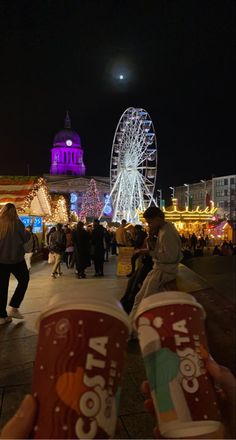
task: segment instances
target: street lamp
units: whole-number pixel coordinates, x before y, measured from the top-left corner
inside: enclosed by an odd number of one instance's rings
[[[170,188],[172,190],[171,197],[171,198],[175,198],[175,188],[171,186],[169,186],[169,190]]]
[[[186,208],[188,207],[189,209],[190,194],[189,188],[189,184],[184,184],[184,185],[186,188],[186,193],[185,191],[186,197]]]
[[[206,180],[200,180],[200,182],[204,184],[204,195],[203,208],[206,208],[206,196],[207,192],[206,187]]]
[[[157,193],[159,193],[159,206],[161,209],[162,201],[162,189],[159,189],[158,188]]]

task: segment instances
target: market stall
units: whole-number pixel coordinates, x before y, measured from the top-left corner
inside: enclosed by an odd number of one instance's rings
[[[0,176],[0,207],[8,203],[14,203],[21,221],[27,226],[31,225],[33,228],[33,232],[37,234],[40,242],[42,242],[44,230],[44,221],[48,219],[52,216],[51,200],[45,180],[41,177],[33,176]]]
[[[68,213],[66,200],[64,196],[51,196],[44,178],[36,176],[0,176],[0,207],[8,203],[13,203],[16,207],[19,217],[26,227],[31,225],[33,228],[33,232],[37,234],[40,244],[44,238],[46,230],[45,225],[48,224],[52,225],[58,223],[68,223]]]

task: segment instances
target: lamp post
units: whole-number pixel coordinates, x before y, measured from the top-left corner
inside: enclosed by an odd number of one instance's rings
[[[189,184],[184,184],[184,185],[186,188],[186,193],[185,191],[186,199],[186,208],[189,208],[190,194],[189,188]]]
[[[206,180],[200,180],[200,182],[204,184],[204,195],[203,208],[206,208],[206,192],[207,194],[206,187]]]
[[[170,188],[172,190],[171,195],[172,200],[174,197],[175,199],[175,188],[171,186],[169,186],[169,190]]]
[[[158,204],[161,209],[162,201],[162,189],[158,189],[157,192],[158,194],[159,192],[159,204]],[[158,200],[158,197],[157,198]]]

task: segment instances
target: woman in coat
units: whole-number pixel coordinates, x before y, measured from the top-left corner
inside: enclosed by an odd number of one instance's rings
[[[29,278],[29,272],[24,257],[25,252],[24,245],[30,238],[30,233],[26,231],[24,226],[17,214],[15,206],[11,203],[7,203],[0,211],[0,325],[6,324],[12,320],[12,318],[23,319],[23,315],[18,311],[28,286]],[[10,310],[8,315],[6,310],[8,295],[9,282],[11,273],[14,275],[18,282],[17,286],[10,302]]]

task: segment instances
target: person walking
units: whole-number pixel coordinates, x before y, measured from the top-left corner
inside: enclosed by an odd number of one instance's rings
[[[93,224],[93,228],[91,240],[93,251],[93,257],[95,269],[95,276],[97,277],[104,276],[103,266],[104,264],[105,237],[103,225],[100,225],[99,219],[95,219]]]
[[[66,248],[66,237],[65,233],[62,228],[62,224],[58,223],[56,226],[56,231],[54,232],[50,235],[49,246],[50,251],[54,253],[55,255],[55,262],[52,271],[51,278],[55,278],[62,275],[61,268],[62,255]]]
[[[80,221],[79,223],[78,221],[77,227],[75,231],[73,231],[72,238],[74,245],[75,255],[75,259],[77,274],[79,279],[84,278],[86,278],[85,269],[91,265],[90,258],[90,233],[84,229],[84,223]]]
[[[108,229],[104,229],[105,246],[105,253],[104,258],[105,262],[109,262],[109,254],[111,247],[111,234],[109,230]]]
[[[1,325],[11,322],[12,318],[23,319],[23,315],[19,312],[19,308],[22,302],[28,286],[29,278],[29,272],[24,257],[24,245],[30,238],[30,233],[25,228],[23,224],[18,217],[15,205],[11,203],[7,203],[0,211],[0,325]],[[17,286],[9,304],[10,308],[9,313],[6,311],[8,295],[9,282],[11,273],[14,275],[18,282]]]
[[[24,245],[25,255],[25,259],[27,266],[27,267],[30,272],[31,266],[31,261],[33,254],[38,252],[39,250],[39,243],[37,235],[33,233],[33,229],[32,226],[29,226],[25,228],[30,234],[30,240]]]
[[[111,255],[116,255],[116,256],[118,255],[117,250],[116,235],[113,229],[111,232]]]
[[[73,257],[74,249],[72,237],[72,230],[67,226],[65,230],[66,238],[66,244],[65,255],[65,259],[66,265],[68,269],[72,267]]]
[[[142,299],[164,290],[165,290],[164,284],[176,280],[179,262],[181,261],[183,256],[181,250],[181,241],[177,231],[173,224],[165,221],[164,212],[156,206],[147,208],[143,215],[149,226],[149,237],[150,255],[152,256],[154,264],[153,269],[148,274],[144,281],[142,286],[136,297],[131,313],[131,319],[134,318],[137,308]]]

